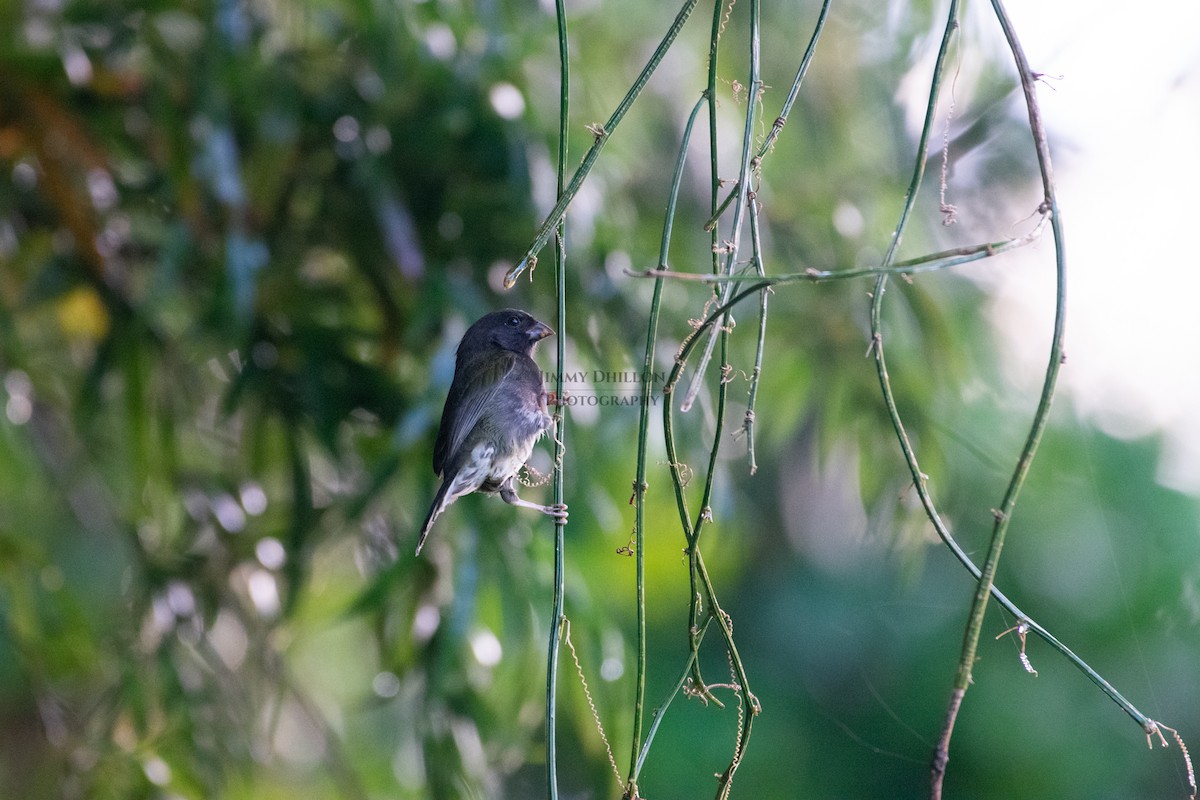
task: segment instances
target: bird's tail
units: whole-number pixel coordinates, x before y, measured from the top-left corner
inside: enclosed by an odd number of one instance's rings
[[[437,518],[453,500],[453,496],[449,495],[449,491],[452,481],[448,480],[443,480],[436,493],[419,535],[416,547],[416,555],[419,555],[430,530]]]

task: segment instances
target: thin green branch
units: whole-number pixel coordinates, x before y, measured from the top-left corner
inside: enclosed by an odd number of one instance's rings
[[[908,276],[922,273],[938,271],[996,256],[1027,245],[1038,239],[1049,217],[1048,212],[1043,212],[1037,226],[1028,234],[1001,241],[954,248],[885,265],[843,270],[824,270],[808,269],[802,272],[778,274],[756,280],[749,284],[754,289],[801,282],[820,283],[873,276],[892,275]],[[658,270],[626,271],[631,277],[658,278],[705,283],[743,282],[747,280],[746,275],[713,275],[696,273],[664,272]]]
[[[557,800],[556,691],[562,626],[564,618],[565,573],[564,518],[554,519],[554,583],[547,663],[546,696],[547,740],[547,780],[549,800]],[[564,0],[555,0],[560,63],[560,91],[559,134],[557,161],[557,189],[559,197],[563,198],[567,156],[570,84],[568,42]],[[559,219],[555,237],[556,327],[556,364],[555,399],[563,398],[564,388],[566,322],[565,299],[566,246],[565,217]],[[564,502],[563,459],[565,447],[565,415],[561,401],[555,406],[553,491],[554,503],[561,506]]]
[[[994,513],[995,520],[990,544],[978,582],[965,632],[961,656],[940,739],[935,750],[931,778],[931,796],[936,799],[941,797],[950,741],[961,702],[969,685],[988,600],[1014,507],[1045,430],[1063,356],[1066,304],[1066,264],[1062,226],[1056,198],[1048,142],[1036,98],[1035,77],[1001,1],[992,0],[992,6],[1012,53],[1024,94],[1043,187],[1044,207],[1049,211],[1055,246],[1056,278],[1055,321],[1041,395],[1024,445],[1000,506]]]
[[[662,703],[655,709],[647,732],[646,739],[637,758],[635,768],[635,774],[640,774],[640,771],[649,752],[650,745],[667,710],[673,700],[684,688],[691,671],[695,653],[690,653],[673,687],[666,695]],[[702,641],[712,618],[710,617],[705,620],[697,634],[697,638]]]
[[[715,428],[701,496],[701,507],[693,522],[686,502],[683,469],[678,460],[673,427],[674,402],[670,396],[684,366],[688,354],[698,341],[699,329],[685,340],[664,391],[664,425],[668,462],[687,545],[691,591],[689,603],[689,660],[694,692],[703,699],[718,702],[700,673],[698,658],[701,634],[711,620],[716,619],[733,672],[739,705],[739,728],[734,753],[729,765],[719,777],[717,798],[726,798],[749,741],[753,720],[760,708],[750,688],[748,676],[734,639],[730,616],[721,608],[700,548],[700,535],[706,522],[712,521],[711,499],[717,461],[722,441],[728,390],[727,373],[729,369],[727,357],[730,303],[723,303],[723,324],[708,337],[706,349],[692,386],[680,407],[685,412],[703,379],[706,363],[719,339],[722,370],[718,382]],[[742,186],[733,214],[731,238],[720,245],[725,258],[721,274],[732,274],[738,252],[742,215],[747,206],[754,122],[759,87],[759,0],[751,0],[750,19],[750,87],[746,113],[739,181]],[[710,92],[719,30],[719,21],[714,17],[712,60],[710,64]],[[728,298],[736,289],[732,283],[716,290],[719,297]],[[717,184],[714,179],[712,201],[715,209]],[[710,136],[715,137],[715,129],[710,127]],[[710,126],[713,121],[710,104]],[[713,162],[716,171],[714,145]]]
[[[676,355],[676,364],[663,387],[663,432],[668,471],[671,476],[681,527],[690,551],[694,536],[685,489],[688,480],[684,476],[685,466],[679,460],[675,441],[672,408],[673,404],[673,390],[686,356],[682,352]],[[695,604],[698,596],[696,570],[689,569],[690,588],[689,611],[689,640],[691,671],[698,688],[706,700],[715,699],[708,694],[698,670],[698,648],[699,614]],[[695,345],[695,332],[684,342]]]
[[[719,58],[719,43],[724,24],[723,16],[724,4],[722,0],[714,0],[710,32],[710,44],[706,93],[708,100],[710,188],[710,205],[715,210],[720,186],[716,90]],[[676,493],[676,497],[683,533],[690,548],[695,535],[683,489],[687,482],[682,475],[684,466],[677,460],[672,420],[669,407],[673,401],[664,386],[664,436],[668,459],[668,467]],[[708,690],[700,671],[697,633],[701,628],[697,569],[693,559],[689,558],[689,645],[691,656],[691,677],[700,697],[706,702],[720,703]],[[711,272],[715,274],[721,270],[717,244],[719,235],[715,228],[710,231]],[[719,289],[713,288],[714,297]]]
[[[742,220],[747,201],[749,180],[752,170],[757,170],[758,158],[752,157],[753,137],[759,94],[762,86],[759,70],[760,54],[758,4],[759,0],[751,0],[750,69],[746,112],[743,130],[742,153],[737,179],[738,185],[729,238],[717,243],[717,229],[713,227],[714,253],[724,254],[724,265],[719,274],[732,275],[740,248]],[[731,322],[727,320],[720,330],[713,331],[680,406],[681,411],[686,412],[690,409],[700,389],[718,337],[726,335]],[[732,285],[716,291],[721,303],[727,300],[733,289]],[[713,202],[716,202],[716,186],[720,182],[715,180]],[[714,179],[716,153],[714,140]]]
[[[664,428],[667,433],[668,465],[680,510],[681,522],[688,541],[688,552],[693,589],[692,614],[693,621],[689,636],[690,649],[689,663],[694,682],[693,691],[704,700],[720,704],[697,671],[698,652],[702,634],[710,620],[716,620],[736,677],[739,700],[743,707],[744,720],[729,768],[720,776],[717,798],[727,797],[733,775],[744,754],[754,717],[761,709],[750,688],[748,677],[734,639],[730,617],[721,607],[698,545],[698,529],[704,521],[711,519],[707,506],[702,509],[694,525],[689,517],[684,489],[683,470],[676,460],[673,433],[673,403],[669,402],[669,389],[665,387]],[[667,387],[673,387],[677,382],[687,355],[699,340],[698,331],[687,338],[667,383]],[[704,327],[710,325],[731,306],[732,302],[707,320]],[[706,608],[705,619],[699,620],[698,602],[703,602]],[[754,290],[748,290],[737,295],[739,300]]]
[[[688,546],[689,568],[693,588],[692,619],[689,631],[693,653],[698,653],[695,583],[698,577],[709,617],[717,621],[735,678],[739,707],[739,724],[734,753],[729,765],[719,778],[716,796],[722,800],[728,796],[734,776],[744,755],[759,706],[751,690],[748,677],[734,638],[730,617],[720,606],[700,549],[700,535],[706,522],[712,521],[711,499],[717,462],[722,444],[728,396],[728,339],[733,323],[728,309],[719,330],[713,331],[689,389],[680,406],[680,411],[687,411],[699,390],[714,343],[720,341],[721,372],[718,377],[717,405],[711,450],[700,507]],[[758,158],[752,157],[753,137],[762,84],[760,74],[760,0],[751,0],[749,14],[749,78],[738,179],[739,187],[732,215],[730,238],[720,243],[719,251],[726,254],[722,274],[733,274],[740,248],[743,217],[750,202],[750,177],[757,169]],[[698,658],[694,661],[693,670],[701,696],[711,696],[711,691],[700,676]],[[717,293],[725,300],[735,289],[735,284],[726,284]],[[671,413],[670,403],[664,403],[665,413]],[[714,227],[713,238],[718,238]]]
[[[747,407],[741,431],[747,438],[747,452],[750,474],[754,475],[757,471],[755,447],[755,409],[765,345],[768,298],[770,291],[770,287],[765,287],[760,292],[758,328],[754,366],[750,375]],[[752,263],[759,278],[765,278],[765,269],[763,264],[757,200],[752,195],[749,199],[750,207],[750,225],[752,249]]]
[[[696,540],[691,547],[705,590],[710,612],[716,619],[724,640],[737,685],[735,690],[739,704],[739,723],[734,754],[727,768],[718,779],[717,799],[726,800],[732,788],[733,779],[747,748],[754,719],[761,708],[751,690],[748,677],[733,635],[731,618],[719,605],[700,550],[698,541],[701,525],[705,519],[712,520],[711,494],[716,464],[722,439],[729,384],[728,340],[731,327],[731,317],[727,311],[721,330],[721,373],[719,377],[717,416],[707,479],[700,516],[695,532]],[[762,82],[760,76],[760,0],[750,0],[750,75],[746,117],[743,139],[743,161],[738,175],[741,186],[733,216],[733,237],[727,257],[725,273],[733,273],[740,242],[741,216],[755,202],[749,189],[751,170],[757,171],[758,159],[749,157]],[[731,284],[726,287],[726,296],[735,288]]]
[[[560,194],[556,205],[540,226],[531,245],[522,258],[504,277],[505,288],[511,288],[519,276],[527,269],[532,270],[536,265],[536,257],[565,215],[566,210],[592,168],[605,144],[619,125],[674,42],[698,1],[694,0],[685,0],[675,19],[656,49],[622,100],[604,125],[594,129],[595,140],[564,190]]]
[[[916,149],[917,155],[910,183],[893,237],[883,262],[885,267],[893,263],[922,181],[926,164],[926,155],[951,42],[958,29],[958,0],[951,0],[945,27],[934,67],[923,126]],[[870,315],[874,361],[884,403],[913,475],[914,485],[924,484],[924,477],[918,467],[909,437],[898,411],[887,368],[881,319],[883,300],[889,276],[881,273],[877,278],[871,298]],[[940,756],[944,749],[939,745],[934,752],[932,770],[932,795],[940,799],[941,783],[939,775],[944,774],[945,760]],[[952,696],[941,741],[948,743],[953,723],[962,699],[962,692],[956,691]],[[985,599],[991,587],[990,583],[984,591]]]
[[[699,544],[700,536],[706,523],[712,520],[711,500],[717,461],[722,443],[728,392],[728,383],[723,376],[728,368],[727,354],[728,348],[728,330],[729,311],[725,316],[725,324],[721,326],[719,335],[722,372],[718,379],[716,409],[709,457],[700,502],[700,510],[692,526],[692,534],[686,549],[691,579],[692,597],[696,598],[696,584],[703,574],[703,563]],[[689,632],[693,654],[697,655],[693,667],[693,674],[699,686],[705,685],[701,677],[698,658],[699,643],[696,638],[700,623],[699,616],[701,611],[697,602],[690,604]],[[706,594],[709,615],[717,613],[715,596],[710,585]]]
[[[648,379],[653,373],[658,323],[660,312],[663,280],[655,281],[648,323],[642,377],[642,391],[639,420],[636,473],[633,489],[635,516],[633,544],[636,562],[637,658],[632,743],[627,785],[630,797],[636,797],[637,780],[651,739],[661,718],[662,706],[657,713],[644,746],[641,742],[645,692],[646,642],[644,547],[645,523],[646,464],[649,433],[649,418],[654,382]],[[708,99],[703,95],[695,104],[684,129],[670,189],[663,226],[658,263],[660,271],[669,271],[669,249],[675,214],[692,132],[700,110]]]
[[[1037,77],[1030,67],[1003,6],[998,0],[993,0],[993,6],[1015,59],[1026,101],[1045,199],[1045,213],[1049,214],[1055,243],[1057,295],[1052,350],[1048,361],[1046,379],[1048,383],[1056,380],[1062,360],[1066,302],[1065,280],[1065,253],[1061,217],[1057,202],[1047,135],[1037,102],[1034,84]],[[1029,619],[997,592],[992,593],[1017,617],[1028,622],[1032,630],[1070,659],[1133,719],[1149,732],[1154,722],[1140,712],[1083,661],[1042,627]],[[1045,426],[1044,411],[1040,403],[1041,427]],[[1009,490],[1014,502],[1019,486]],[[1025,463],[1021,476],[1022,482],[1029,466]],[[1027,440],[1028,459],[1032,459],[1032,451]],[[1049,397],[1043,396],[1048,411]]]
[[[718,788],[716,796],[719,800],[727,798],[732,786],[732,779],[744,756],[748,743],[754,718],[762,710],[759,701],[750,689],[748,676],[734,638],[731,617],[719,605],[713,585],[701,553],[696,549],[697,557],[696,561],[705,599],[709,606],[708,618],[716,621],[727,651],[736,682],[734,688],[741,706],[742,723],[739,729],[734,755],[729,766],[718,778]],[[712,695],[706,685],[702,690],[705,694]]]
[[[706,92],[708,100],[710,191],[710,206],[714,216],[716,213],[720,186],[717,115],[718,111],[717,93],[720,33],[723,27],[722,18],[723,0],[713,0],[713,14],[711,22],[709,55],[707,67],[707,79]],[[714,225],[706,228],[710,234],[711,273],[719,273],[719,258],[717,252],[719,235]]]

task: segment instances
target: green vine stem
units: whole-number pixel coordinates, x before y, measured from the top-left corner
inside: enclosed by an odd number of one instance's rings
[[[758,327],[754,366],[750,374],[747,406],[741,431],[747,438],[747,453],[750,474],[754,475],[757,471],[755,447],[755,409],[766,339],[766,328],[768,299],[771,289],[767,287],[760,291]],[[758,278],[766,277],[762,259],[757,200],[753,195],[749,198],[750,206],[750,227],[752,247],[752,261]]]
[[[1038,239],[1048,219],[1048,211],[1042,210],[1038,224],[1028,234],[1000,241],[955,248],[884,265],[852,269],[832,270],[807,269],[803,272],[778,274],[748,282],[748,294],[764,288],[795,283],[818,283],[884,275],[909,276],[922,273],[939,271],[996,256],[1030,244]],[[705,283],[716,283],[747,280],[743,275],[717,275],[650,270],[638,271],[627,270],[626,274],[634,277],[659,278]],[[745,292],[738,297],[746,297]]]
[[[727,797],[749,741],[754,719],[760,709],[734,639],[731,618],[720,606],[700,548],[700,536],[706,523],[712,521],[711,499],[717,462],[722,443],[728,396],[728,338],[733,323],[728,308],[719,329],[712,330],[690,387],[680,404],[680,410],[686,412],[698,392],[715,344],[719,341],[721,370],[717,378],[717,403],[712,441],[699,510],[687,541],[687,550],[691,588],[689,637],[694,687],[701,697],[714,699],[710,688],[701,676],[698,658],[701,598],[708,618],[717,621],[730,663],[734,691],[737,697],[739,721],[734,753],[726,770],[719,776],[716,796],[722,800]],[[733,210],[729,239],[716,243],[719,238],[716,228],[711,231],[714,254],[724,254],[724,263],[719,274],[732,275],[740,248],[743,217],[749,204],[749,181],[758,159],[752,157],[754,129],[761,85],[760,66],[760,0],[751,0],[749,12],[749,71],[745,118],[738,178],[740,187]],[[715,15],[722,5],[716,2],[709,74],[710,92],[715,81],[717,42],[722,31]],[[711,127],[713,172],[712,203],[716,206],[718,189],[715,129]],[[671,436],[672,426],[665,422],[673,413],[674,403],[668,397],[664,402],[664,435]],[[669,458],[673,483],[682,478],[676,457]],[[733,283],[714,290],[723,301],[736,289]],[[715,97],[710,95],[710,127],[714,122]],[[685,361],[678,358],[673,372],[677,375]],[[681,511],[683,516],[689,515],[685,506]],[[674,442],[667,450],[675,452]]]
[[[759,157],[752,156],[754,127],[760,92],[762,85],[759,72],[760,54],[759,27],[759,0],[750,0],[750,70],[740,164],[738,174],[736,195],[729,239],[720,242],[716,226],[712,228],[713,253],[724,255],[724,264],[720,274],[732,275],[740,248],[743,215],[746,209],[750,174],[758,169]],[[680,403],[680,410],[686,412],[690,409],[703,382],[717,339],[727,337],[731,320],[726,320],[722,326],[711,333],[690,385]],[[714,209],[719,183],[716,173],[716,151],[714,137],[713,148]],[[725,302],[734,288],[731,284],[716,292],[721,302]],[[716,62],[714,58],[710,65],[710,88]],[[727,343],[722,340],[722,351]],[[715,54],[715,41],[712,49]]]
[[[1066,264],[1061,217],[1058,209],[1047,137],[1038,106],[1034,84],[1036,80],[1001,1],[992,0],[992,6],[1013,56],[1024,95],[1043,188],[1043,207],[1048,210],[1055,246],[1056,282],[1055,318],[1047,366],[1040,398],[1029,432],[1001,504],[994,512],[994,523],[991,541],[977,586],[964,636],[964,643],[940,738],[935,749],[931,773],[931,798],[941,798],[945,772],[949,756],[949,745],[957,715],[969,684],[990,592],[1013,510],[1046,426],[1062,360],[1066,305]]]
[[[730,661],[740,706],[741,723],[733,758],[728,768],[719,777],[717,798],[727,798],[736,771],[744,754],[754,718],[761,709],[757,700],[750,689],[748,676],[734,640],[731,619],[721,607],[699,547],[699,534],[704,523],[711,520],[711,509],[703,504],[694,524],[691,519],[686,498],[683,469],[678,460],[674,434],[672,391],[679,379],[688,355],[698,342],[700,334],[731,309],[736,301],[731,301],[709,316],[685,341],[664,387],[663,420],[668,459],[668,468],[676,495],[677,505],[686,540],[693,590],[691,609],[692,624],[689,632],[691,673],[693,677],[692,693],[705,700],[719,703],[698,672],[698,655],[702,632],[710,621],[716,622]],[[710,468],[704,494],[706,503],[710,492],[713,472]],[[720,434],[719,423],[712,453],[717,451]],[[736,295],[740,300],[755,290],[747,290]],[[701,602],[705,610],[704,619],[699,619]]]
[[[636,772],[639,773],[648,755],[651,743],[663,718],[673,699],[682,692],[690,675],[693,662],[694,654],[689,655],[673,687],[666,695],[662,703],[655,709],[647,732],[646,739],[636,760]],[[697,635],[698,640],[702,641],[711,621],[711,617],[706,619]],[[636,797],[627,791],[626,798]]]
[[[557,762],[556,688],[564,610],[565,579],[564,530],[565,520],[558,518],[554,522],[554,583],[546,676],[547,774],[548,797],[553,800],[558,798]],[[565,301],[566,245],[565,219],[559,218],[555,238],[556,324],[558,334],[556,340],[555,419],[553,489],[554,502],[560,505],[564,503],[563,458],[565,447],[565,418],[562,401],[564,387],[566,322]],[[570,83],[568,43],[564,0],[556,0],[556,14],[560,64],[560,102],[557,165],[557,189],[559,197],[563,197],[567,155]]]
[[[650,408],[653,392],[653,381],[643,379],[639,421],[636,473],[633,489],[635,512],[633,543],[636,566],[637,657],[632,742],[626,796],[632,798],[637,796],[637,780],[653,734],[670,699],[657,711],[644,747],[641,740],[645,693],[646,643],[644,548],[645,535],[644,508],[647,487],[646,470]],[[694,106],[683,131],[665,213],[657,268],[664,272],[669,270],[669,249],[677,203],[682,182],[687,152],[697,117],[708,98],[703,95]],[[662,278],[655,281],[648,320],[642,376],[652,375],[663,284]]]
[[[725,4],[720,0],[713,0],[706,93],[708,98],[710,207],[715,210],[720,190],[718,134],[718,114],[717,92],[720,38],[725,26]],[[687,553],[689,566],[689,644],[692,668],[691,683],[705,703],[711,701],[722,708],[720,701],[709,691],[701,673],[697,632],[700,628],[701,614],[698,571],[695,558],[690,549]],[[718,243],[720,234],[714,225],[710,230],[711,274],[721,274]],[[668,461],[674,484],[678,461],[674,454],[673,429],[664,424],[664,436],[667,440]],[[695,535],[690,521],[681,522],[686,541],[690,547]],[[669,406],[673,400],[664,389],[664,406]],[[713,287],[713,298],[719,296],[720,289]],[[682,513],[684,517],[691,517],[685,506]]]

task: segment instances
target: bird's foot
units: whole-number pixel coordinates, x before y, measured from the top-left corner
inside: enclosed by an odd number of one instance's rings
[[[551,516],[565,523],[568,517],[568,508],[566,504],[551,504],[543,507],[543,513]]]

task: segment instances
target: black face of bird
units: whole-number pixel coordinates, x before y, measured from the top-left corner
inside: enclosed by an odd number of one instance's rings
[[[472,325],[464,336],[460,348],[474,349],[486,343],[515,352],[529,354],[537,342],[554,334],[553,330],[524,311],[513,309],[506,309],[485,315]]]

